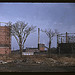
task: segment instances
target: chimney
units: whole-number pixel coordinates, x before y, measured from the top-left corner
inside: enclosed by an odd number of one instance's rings
[[[68,34],[66,31],[66,43],[68,43],[67,33]]]
[[[39,50],[40,38],[40,28],[38,28],[38,50]]]

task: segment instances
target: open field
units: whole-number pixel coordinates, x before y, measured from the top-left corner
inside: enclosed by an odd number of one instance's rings
[[[56,56],[56,55],[51,58],[48,58],[47,55],[41,55],[27,56],[22,56],[24,57],[20,58],[19,54],[14,54],[16,55],[11,54],[13,55],[8,56],[10,57],[6,56],[8,57],[4,56],[0,56],[0,60],[3,60],[1,61],[0,62],[0,72],[75,72],[75,58],[73,57],[60,57],[60,58]]]

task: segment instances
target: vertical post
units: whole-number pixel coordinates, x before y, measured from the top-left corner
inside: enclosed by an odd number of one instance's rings
[[[66,34],[66,43],[68,43],[67,35],[67,31]]]
[[[40,28],[38,28],[38,45],[40,42]]]
[[[61,44],[62,42],[62,36],[61,38]]]
[[[38,48],[39,50],[40,38],[40,28],[38,28]]]
[[[57,37],[57,48],[58,46],[58,42],[59,44],[58,39],[58,34]]]
[[[72,57],[73,55],[73,45],[71,46],[72,50]]]
[[[60,55],[60,46],[59,48],[59,57]]]

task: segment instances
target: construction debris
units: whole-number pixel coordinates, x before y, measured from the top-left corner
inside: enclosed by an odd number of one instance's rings
[[[0,64],[6,64],[8,62],[4,62],[3,60],[0,60]]]
[[[37,65],[41,65],[45,64],[43,65],[54,66],[74,66],[75,64],[75,58],[71,57],[62,57],[58,58],[60,57],[47,58],[46,56],[38,55],[40,56],[36,55],[34,56],[26,56],[22,58],[17,57],[19,56],[13,57],[6,57],[4,56],[0,57],[0,64],[3,64],[13,62],[15,64],[21,63],[26,64],[32,64],[33,66],[33,64]],[[2,57],[3,57],[3,58],[2,59]]]

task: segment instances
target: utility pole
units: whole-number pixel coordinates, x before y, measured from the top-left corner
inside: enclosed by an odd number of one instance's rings
[[[62,42],[62,36],[61,38],[61,44]]]
[[[58,42],[59,44],[58,39],[58,34],[57,37],[57,48],[58,46]]]
[[[39,50],[40,38],[40,28],[38,28],[38,50]]]
[[[60,56],[60,46],[59,48],[59,58]]]

